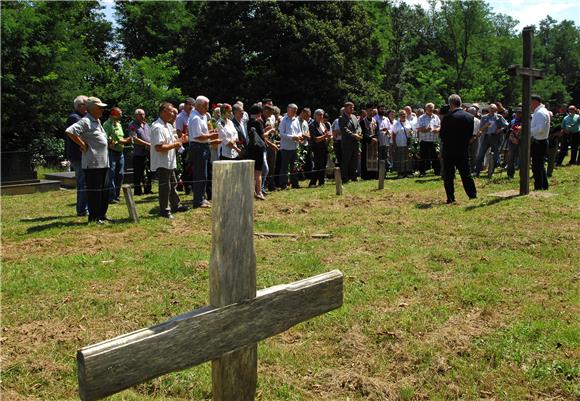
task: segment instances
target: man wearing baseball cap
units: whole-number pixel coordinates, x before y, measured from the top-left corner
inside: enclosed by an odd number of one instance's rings
[[[98,98],[94,97],[89,97],[86,101],[87,113],[83,118],[76,123],[68,127],[65,131],[68,137],[75,142],[79,146],[82,153],[81,158],[81,166],[85,173],[89,217],[87,221],[102,224],[107,220],[106,214],[108,207],[108,171],[109,165],[107,136],[101,124],[100,119],[103,113],[103,107],[108,106]]]

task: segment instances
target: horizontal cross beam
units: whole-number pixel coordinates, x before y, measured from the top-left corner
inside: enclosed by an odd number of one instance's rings
[[[523,67],[515,65],[511,65],[508,69],[508,74],[511,76],[528,76],[533,77],[539,79],[543,78],[544,74],[543,70],[526,67]]]
[[[271,287],[257,292],[256,298],[219,308],[205,307],[176,317],[164,323],[83,348],[77,352],[78,375],[80,396],[83,401],[96,400],[167,373],[188,368],[219,357],[227,353],[285,331],[296,324],[342,306],[343,297],[343,274],[337,270],[288,284]]]

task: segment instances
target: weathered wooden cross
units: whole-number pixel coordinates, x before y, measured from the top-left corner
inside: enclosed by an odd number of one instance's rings
[[[114,338],[82,349],[77,352],[78,375],[80,396],[83,401],[96,400],[167,373],[187,368],[212,360],[212,381],[213,401],[246,401],[254,399],[257,380],[257,342],[286,330],[298,323],[340,307],[343,299],[343,274],[337,270],[285,285],[280,285],[256,292],[256,264],[253,240],[253,161],[220,161],[213,164],[212,250],[210,262],[210,305],[173,318],[164,323]]]
[[[520,135],[519,161],[520,171],[520,195],[525,195],[529,194],[529,173],[531,136],[530,131],[531,120],[530,113],[532,78],[540,79],[544,76],[542,70],[532,68],[533,50],[532,39],[533,41],[533,26],[524,27],[522,34],[523,38],[523,68],[516,65],[510,66],[508,71],[511,76],[522,76],[523,85],[522,98],[522,127]]]

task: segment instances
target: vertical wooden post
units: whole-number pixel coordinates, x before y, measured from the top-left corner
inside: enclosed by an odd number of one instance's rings
[[[342,195],[342,185],[341,172],[339,167],[335,167],[334,169],[334,173],[336,188],[336,195]]]
[[[379,176],[378,185],[378,189],[380,190],[384,189],[384,184],[385,174],[386,164],[385,160],[379,160],[379,173],[378,171]]]
[[[253,241],[253,196],[254,162],[250,160],[243,161],[217,161],[213,163],[212,200],[212,252],[210,260],[210,304],[216,308],[256,297],[256,260]],[[257,345],[253,344],[232,352],[212,361],[212,388],[214,401],[254,401],[257,381]]]
[[[123,185],[122,184],[122,188],[125,200],[128,208],[129,216],[132,220],[135,223],[139,223],[139,219],[137,214],[136,207],[133,197],[132,198],[131,186],[127,184]]]
[[[519,160],[520,172],[520,195],[525,195],[529,194],[529,176],[530,154],[530,145],[531,139],[530,127],[531,123],[530,116],[531,112],[530,108],[531,98],[532,76],[528,75],[523,75],[523,90],[522,113],[522,127],[520,139]],[[523,68],[532,68],[533,50],[532,44],[533,34],[533,27],[525,27],[522,34],[523,38]]]

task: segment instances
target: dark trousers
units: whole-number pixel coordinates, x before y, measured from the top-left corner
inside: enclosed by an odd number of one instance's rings
[[[267,161],[269,172],[266,179],[266,186],[268,190],[272,191],[276,189],[275,174],[276,176],[276,157],[277,151],[273,150],[274,149],[267,148]]]
[[[295,164],[297,156],[297,150],[281,150],[280,183],[279,181],[280,188],[285,189],[288,184],[288,171],[291,171],[290,180],[292,187],[299,187]]]
[[[341,140],[337,141],[335,139],[333,142],[333,147],[336,159],[336,164],[337,166],[341,166],[342,156],[342,148],[341,144],[342,142]]]
[[[121,187],[123,183],[124,175],[124,169],[125,161],[123,152],[119,152],[111,150],[109,150],[109,162],[110,166],[109,173],[109,182],[110,186],[109,197],[109,201],[115,200],[119,200]]]
[[[209,175],[210,161],[211,156],[209,144],[204,144],[191,141],[189,149],[191,154],[191,161],[193,170],[192,174],[193,204],[194,207],[199,207],[205,199],[207,187],[207,183]]]
[[[559,138],[555,137],[548,141],[547,160],[547,177],[550,178],[553,172],[558,154]]]
[[[515,169],[516,161],[518,160],[519,156],[519,143],[515,144],[510,141],[508,146],[509,146],[508,151],[507,170],[507,174],[509,178],[513,178],[515,173]]]
[[[455,170],[458,170],[461,178],[464,190],[469,198],[476,198],[477,193],[474,181],[470,173],[469,169],[468,154],[463,155],[444,155],[443,159],[443,163],[445,167],[443,174],[444,186],[448,201],[455,201],[454,188]]]
[[[342,182],[346,183],[351,180],[356,182],[357,178],[356,172],[357,162],[357,142],[353,140],[346,140],[342,139],[341,150],[342,157],[341,164],[341,172]]]
[[[326,143],[325,146],[321,148],[313,148],[314,170],[311,176],[310,185],[316,185],[318,181],[318,185],[324,185],[325,181],[326,166],[328,159],[328,154],[326,148]]]
[[[177,193],[176,188],[177,183],[175,173],[173,169],[157,168],[157,174],[159,185],[159,200],[160,214],[164,216],[169,215],[171,211],[175,211],[179,205],[180,199]]]
[[[547,190],[549,185],[548,186],[548,181],[547,174],[544,163],[547,152],[548,146],[548,140],[536,140],[532,139],[530,149],[532,165],[532,170],[534,178],[534,190]]]
[[[313,163],[313,155],[312,150],[310,145],[306,145],[305,148],[304,166],[303,167],[304,175],[306,179],[311,179],[312,177]]]
[[[88,221],[104,220],[108,209],[109,199],[109,168],[99,168],[97,169],[84,169],[86,183],[88,210],[89,214]]]
[[[561,143],[560,152],[558,156],[557,163],[558,166],[561,165],[568,152],[568,147],[571,147],[571,155],[569,163],[572,164],[576,164],[579,160],[577,160],[578,150],[580,143],[580,131],[575,133],[567,133],[561,137]]]
[[[190,152],[189,143],[183,144],[185,151],[181,154],[182,168],[183,166],[181,177],[183,184],[185,194],[189,194],[191,186],[192,178],[191,158]]]
[[[143,184],[143,188],[145,193],[151,193],[151,183],[152,179],[151,172],[149,168],[149,161],[147,156],[134,155],[133,160],[134,176],[133,174],[134,194],[136,195],[140,195],[143,193],[141,184]]]
[[[77,194],[76,209],[77,214],[86,214],[88,211],[87,200],[86,183],[84,170],[82,168],[82,162],[79,158],[79,160],[71,160],[71,164],[75,173]]]
[[[438,157],[436,150],[436,143],[432,142],[421,141],[419,144],[420,149],[419,150],[420,157],[419,170],[421,175],[424,175],[429,168],[432,167],[435,175],[440,175],[440,165]]]

